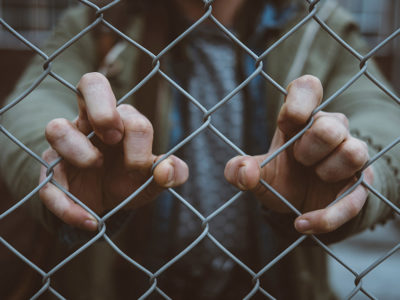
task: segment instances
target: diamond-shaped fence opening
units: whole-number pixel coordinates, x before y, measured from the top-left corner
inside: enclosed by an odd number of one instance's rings
[[[388,261],[398,260],[399,236],[393,233],[391,246],[379,248],[378,254],[363,261],[362,266],[355,266],[349,258],[365,250],[360,246],[349,251],[330,244],[399,215],[400,190],[398,132],[400,115],[398,90],[399,34],[398,1],[351,1],[343,3],[352,9],[371,45],[367,47],[361,39],[351,18],[335,1],[243,1],[234,23],[225,21],[225,14],[237,1],[133,1],[79,1],[37,1],[33,3],[0,1],[0,10],[1,38],[6,48],[24,47],[37,55],[31,67],[0,109],[2,152],[1,161],[2,175],[15,199],[0,205],[0,241],[3,253],[26,265],[16,267],[18,282],[2,288],[1,298],[74,298],[79,296],[98,299],[141,298],[256,299],[327,299],[333,296],[326,279],[328,264],[338,266],[353,283],[339,296],[350,298],[385,298],[385,294],[369,282],[375,272]],[[91,142],[103,151],[108,169],[100,186],[89,181],[99,175],[92,171],[77,172],[67,157],[40,155],[46,148],[44,128],[51,119],[60,118],[74,119],[78,111],[74,98],[83,98],[84,92],[76,86],[83,74],[95,71],[103,72],[115,91],[117,105],[133,103],[153,124],[156,136],[155,148],[163,152],[148,171],[123,171],[124,179],[112,169],[122,160],[115,151],[118,146],[108,148],[99,141],[100,135],[78,126]],[[290,189],[296,187],[300,191],[317,168],[290,170],[288,175],[276,170],[282,158],[289,156],[314,126],[324,109],[346,114],[350,121],[350,133],[367,143],[371,158],[352,174],[353,180],[339,190],[337,183],[325,184],[327,198],[335,188],[339,192],[327,200],[321,199],[320,209],[339,205],[356,194],[368,191],[369,196],[362,210],[355,218],[332,233],[318,235],[297,233],[293,226],[294,219],[310,209],[295,202],[302,194],[291,196]],[[235,155],[266,154],[275,129],[277,116],[289,83],[307,72],[320,78],[325,87],[323,102],[315,107],[307,121],[278,145],[274,141],[268,155],[258,160],[262,176],[253,192],[243,191],[227,184],[223,176],[225,164]],[[97,230],[89,233],[61,222],[40,203],[39,193],[49,189],[69,200],[70,207],[79,207],[91,215],[98,224]],[[188,161],[193,176],[180,187],[166,188],[156,200],[148,203],[156,184],[155,168],[175,155]],[[46,45],[42,46],[29,28],[36,28],[46,35],[62,8],[80,3],[66,14]],[[103,199],[115,197],[121,191],[117,201],[99,213],[95,202],[87,202],[80,191],[100,187],[89,192]],[[23,20],[15,21],[24,7],[53,11],[35,23],[35,14],[26,9]],[[381,60],[385,73],[392,76],[393,88],[380,74],[373,59]],[[264,208],[252,193],[270,200],[278,210]],[[144,177],[133,189],[124,190],[124,183],[131,183],[136,175]],[[287,186],[277,184],[281,176],[290,178],[293,174],[299,176]],[[75,191],[72,187],[77,178],[89,184]],[[13,272],[2,267],[4,283]],[[44,232],[35,218],[45,225],[53,235]],[[114,197],[104,186],[114,184]],[[374,183],[368,176],[371,165],[374,172]],[[352,128],[353,123],[362,124],[368,128]],[[38,184],[39,168],[42,168],[42,179]],[[138,201],[147,205],[132,208]],[[271,181],[270,171],[277,174]],[[60,170],[69,176],[62,178]],[[25,233],[30,239],[20,239]],[[14,61],[7,67],[14,69]]]
[[[392,269],[397,267],[399,253],[395,251],[398,241],[394,238],[398,236],[397,227],[393,224],[390,226],[380,227],[371,232],[367,232],[350,239],[344,243],[332,246],[333,249],[344,261],[358,272],[364,274],[363,279],[364,286],[368,286],[371,292],[375,293],[379,290],[384,289],[387,291],[380,297],[391,298],[395,298],[398,292],[398,288],[394,287],[390,288],[393,284],[390,274]],[[334,286],[341,282],[343,288],[338,291],[342,297],[347,294],[352,290],[355,277],[342,267],[330,260],[332,272],[332,281]],[[361,251],[358,256],[350,255],[355,251]],[[378,275],[383,280],[376,280]],[[345,280],[339,280],[339,278],[345,278]],[[391,239],[386,239],[389,235]]]

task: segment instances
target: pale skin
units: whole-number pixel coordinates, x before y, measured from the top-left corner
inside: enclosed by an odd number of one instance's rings
[[[287,88],[287,95],[279,114],[277,127],[269,151],[265,154],[254,156],[240,156],[232,158],[226,165],[224,174],[227,181],[242,190],[249,190],[266,208],[285,213],[292,212],[259,182],[262,178],[304,214],[295,219],[294,227],[301,233],[315,234],[333,231],[357,215],[361,210],[369,194],[361,184],[351,193],[333,205],[327,207],[344,189],[354,183],[356,173],[361,170],[368,160],[368,149],[364,142],[351,136],[349,132],[349,122],[343,114],[320,111],[314,117],[315,121],[300,139],[261,169],[259,164],[307,124],[315,108],[322,102],[323,90],[320,81],[315,77],[307,75],[294,80]],[[83,96],[78,98],[79,116],[72,122],[65,119],[55,119],[46,126],[46,137],[50,146],[41,156],[50,163],[60,156],[65,159],[54,169],[54,179],[99,215],[114,207],[137,189],[151,176],[153,163],[161,157],[152,153],[153,133],[152,124],[132,106],[124,104],[116,107],[116,101],[110,85],[105,77],[98,73],[88,73],[83,76],[77,86]],[[97,229],[97,220],[52,184],[47,184],[40,191],[40,196],[45,206],[65,223],[83,229],[92,231]],[[154,180],[146,189],[129,203],[128,208],[134,208],[152,201],[164,188],[180,186],[188,179],[189,171],[186,163],[176,156],[170,156],[157,165],[153,172]],[[236,11],[243,0],[233,0],[230,4],[234,9],[228,12],[221,9],[224,1],[216,1],[215,17],[219,18],[219,11],[224,24],[230,24]],[[202,13],[187,1],[181,8],[193,18]],[[371,184],[373,180],[373,170],[369,167],[364,171],[365,181]],[[41,167],[40,181],[45,180],[47,168]],[[93,130],[96,136],[91,141],[85,136]]]

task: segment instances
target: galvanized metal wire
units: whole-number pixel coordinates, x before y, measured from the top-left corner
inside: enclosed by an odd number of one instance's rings
[[[101,8],[87,0],[78,1],[92,9],[96,17],[94,21],[49,56],[6,23],[4,19],[0,19],[1,26],[43,59],[43,71],[33,84],[11,102],[0,109],[0,116],[5,114],[37,88],[44,79],[51,76],[76,94],[80,93],[73,85],[52,70],[52,63],[67,49],[95,27],[102,24],[131,46],[136,48],[150,58],[152,62],[151,71],[127,93],[117,101],[119,106],[157,74],[163,78],[180,93],[185,101],[198,108],[203,114],[203,124],[173,147],[159,160],[154,164],[153,168],[162,161],[173,154],[203,131],[208,130],[212,132],[239,155],[247,154],[232,142],[213,125],[211,121],[214,113],[229,101],[258,75],[274,86],[280,94],[286,95],[286,90],[267,73],[262,62],[269,54],[308,22],[316,22],[321,30],[325,31],[359,61],[360,70],[345,84],[327,99],[313,112],[313,116],[333,101],[363,75],[387,95],[396,103],[400,105],[400,99],[393,91],[370,73],[368,67],[368,62],[382,47],[391,42],[400,34],[400,28],[395,31],[364,55],[360,53],[345,41],[318,16],[319,0],[307,1],[310,10],[305,17],[269,47],[260,55],[256,54],[240,40],[213,15],[213,1],[204,1],[204,13],[201,17],[158,53],[153,53],[112,25],[104,17],[105,12],[122,0],[115,0]],[[139,299],[145,299],[154,292],[166,299],[171,299],[158,285],[158,277],[198,245],[203,239],[208,239],[225,255],[252,277],[252,287],[247,293],[246,300],[258,293],[269,299],[276,299],[260,284],[260,277],[308,238],[312,239],[317,244],[331,257],[354,275],[354,288],[348,296],[348,300],[360,292],[370,299],[376,299],[363,284],[362,278],[400,249],[400,243],[381,256],[361,272],[355,271],[316,236],[301,236],[272,260],[259,270],[253,270],[225,247],[210,232],[210,221],[240,198],[244,192],[239,191],[215,211],[207,216],[201,213],[174,189],[167,189],[171,196],[192,212],[201,221],[201,233],[183,250],[153,273],[120,249],[106,233],[108,219],[121,210],[153,181],[153,175],[138,189],[118,205],[103,216],[99,216],[55,180],[53,169],[63,160],[60,158],[49,164],[26,146],[4,127],[0,125],[1,134],[3,134],[47,169],[46,179],[27,195],[5,211],[0,213],[0,221],[11,214],[16,213],[16,209],[32,198],[48,182],[52,183],[97,219],[99,225],[97,234],[79,248],[48,271],[42,270],[15,248],[4,238],[0,236],[0,242],[43,278],[43,285],[31,298],[35,299],[47,291],[59,299],[65,298],[52,287],[51,277],[77,256],[97,241],[102,239],[121,257],[129,264],[141,271],[149,280],[148,288]],[[254,60],[255,70],[231,92],[210,109],[206,108],[160,68],[160,59],[179,43],[199,25],[206,20],[211,22],[231,39],[235,45],[243,50]],[[397,206],[364,180],[362,172],[354,185],[342,193],[333,203],[347,195],[361,184],[392,209],[395,214],[400,215],[400,210]],[[313,123],[312,116],[307,125],[281,147],[260,164],[262,168],[273,160],[283,151],[298,140]],[[301,215],[301,211],[297,209],[283,196],[265,181],[261,180],[262,184],[291,210],[296,215]],[[369,160],[364,169],[375,162],[400,143],[400,136]],[[93,132],[88,135],[89,139],[95,136]]]

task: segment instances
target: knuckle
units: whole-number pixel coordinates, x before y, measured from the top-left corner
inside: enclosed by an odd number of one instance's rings
[[[308,121],[309,115],[306,111],[305,111],[296,106],[290,105],[289,105],[285,103],[284,106],[282,114],[278,120],[278,124],[281,128],[287,125],[286,122],[290,122],[296,125],[301,125]]]
[[[150,156],[143,156],[139,157],[135,155],[136,156],[126,157],[125,160],[125,164],[129,170],[135,170],[144,171],[143,174],[147,176],[153,164],[153,161],[152,161]]]
[[[335,169],[326,167],[317,167],[315,171],[315,172],[320,179],[325,182],[335,182],[337,178],[337,173]]]
[[[153,135],[153,127],[150,121],[145,117],[141,115],[139,116],[138,114],[138,117],[129,119],[128,124],[127,122],[128,128],[129,130],[133,132],[137,135],[142,135],[144,136]]]
[[[309,150],[303,143],[299,143],[299,141],[296,141],[295,145],[294,143],[293,153],[295,160],[305,166],[310,166],[314,164],[314,162],[308,150]]]
[[[81,165],[81,167],[86,168],[93,166],[98,160],[99,159],[99,155],[97,153],[93,152],[90,152],[86,154],[84,158],[82,158],[79,162]]]
[[[124,121],[124,124],[127,130],[135,133],[139,135],[145,135],[153,134],[153,127],[150,121],[146,117],[136,110],[133,106],[126,104],[120,104],[117,109],[121,116]]]
[[[303,121],[307,118],[307,115],[301,110],[300,110],[296,107],[291,105],[287,105],[285,110],[285,114],[287,118],[292,120],[297,123],[299,123]]]
[[[136,113],[136,109],[131,105],[127,104],[120,104],[117,109],[119,112],[124,113],[130,113],[128,114]]]
[[[93,120],[92,121],[99,127],[107,127],[110,125],[114,124],[118,117],[116,113],[114,111],[110,110],[105,110],[100,112],[96,115],[92,116]]]
[[[73,219],[71,214],[70,214],[68,210],[64,209],[61,209],[58,213],[58,217],[64,222],[67,224],[72,225],[74,225]]]
[[[349,126],[349,121],[346,115],[342,113],[334,113],[333,116],[337,118],[341,123],[345,125],[346,128],[350,127]]]
[[[321,219],[320,226],[320,231],[324,233],[333,231],[335,228],[335,227],[331,219],[328,214],[329,213],[324,213]]]
[[[342,153],[345,159],[350,165],[352,167],[356,168],[360,168],[365,164],[368,159],[368,152],[367,147],[365,143],[361,141],[356,139],[352,139],[347,142],[342,148]]]
[[[322,142],[330,144],[334,144],[344,139],[345,135],[345,131],[342,125],[332,120],[332,118],[321,118],[316,120],[315,126],[313,126],[311,130],[311,134],[318,140]]]

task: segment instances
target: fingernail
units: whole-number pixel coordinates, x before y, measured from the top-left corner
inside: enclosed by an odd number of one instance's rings
[[[168,171],[167,186],[171,186],[173,184],[174,176],[174,168],[171,164]]]
[[[238,184],[241,190],[242,189],[246,189],[246,168],[247,167],[243,166],[239,168],[238,175]]]
[[[295,226],[296,230],[302,233],[311,233],[310,228],[311,230],[311,225],[309,221],[305,219],[300,219],[295,222]]]
[[[111,145],[114,144],[118,143],[121,140],[122,136],[121,132],[115,129],[109,129],[104,133],[103,138],[106,143]]]
[[[97,229],[97,225],[98,227],[97,221],[93,219],[88,219],[84,221],[84,225],[85,229],[92,231],[98,230]]]

